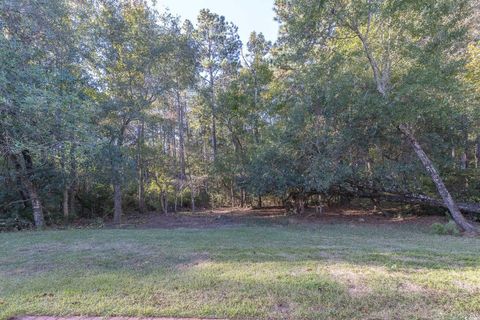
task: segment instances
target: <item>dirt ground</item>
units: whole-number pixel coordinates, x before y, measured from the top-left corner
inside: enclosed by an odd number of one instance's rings
[[[287,215],[283,208],[273,207],[268,208],[256,209],[234,208],[221,208],[213,210],[206,210],[194,212],[181,212],[165,214],[153,212],[143,214],[133,213],[125,216],[122,225],[115,227],[125,228],[214,228],[253,224],[278,225],[302,224],[309,225],[335,224],[339,223],[346,224],[391,225],[406,225],[429,226],[436,222],[446,223],[447,219],[443,216],[427,216],[407,214],[393,214],[387,216],[383,214],[372,210],[349,208],[330,208],[321,213],[316,213],[314,209],[309,209],[302,215]],[[112,223],[108,222],[105,227],[114,227]]]

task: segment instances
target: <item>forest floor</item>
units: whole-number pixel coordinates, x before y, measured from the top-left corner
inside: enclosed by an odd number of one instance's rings
[[[220,208],[213,210],[204,210],[193,212],[170,213],[166,214],[155,212],[143,214],[136,213],[128,215],[120,226],[116,226],[109,222],[104,225],[108,228],[164,228],[168,229],[175,228],[216,228],[237,226],[264,225],[282,226],[289,225],[314,225],[337,224],[353,224],[387,226],[394,226],[407,225],[413,228],[429,228],[434,222],[444,223],[448,221],[444,215],[418,215],[401,213],[385,215],[377,211],[348,207],[338,207],[330,208],[321,213],[316,213],[313,208],[307,209],[304,215],[286,215],[285,209],[278,207],[270,207],[261,209],[235,208]]]
[[[77,229],[6,233],[0,234],[0,319],[26,315],[49,316],[99,316],[258,319],[480,319],[480,239],[474,238],[435,235],[430,232],[430,223],[445,220],[441,217],[394,216],[389,218],[359,210],[340,209],[332,210],[316,218],[311,211],[301,217],[287,217],[279,209],[261,210],[225,210],[194,214],[130,216],[120,228],[111,228],[108,224],[102,229]]]

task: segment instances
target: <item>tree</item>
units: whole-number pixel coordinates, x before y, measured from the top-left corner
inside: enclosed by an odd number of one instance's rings
[[[0,5],[0,24],[2,28],[0,35],[0,61],[2,68],[0,79],[0,105],[1,121],[0,144],[2,153],[21,184],[20,193],[25,189],[31,204],[35,226],[42,228],[45,222],[42,193],[46,178],[51,173],[48,164],[53,162],[52,156],[56,153],[64,154],[67,146],[71,144],[73,128],[77,127],[78,135],[82,133],[77,126],[80,121],[88,122],[87,101],[83,100],[82,93],[85,84],[82,78],[84,74],[78,67],[80,52],[77,45],[79,32],[73,22],[80,13],[71,1],[59,1],[45,3],[37,1],[3,1]]]
[[[200,77],[202,80],[202,93],[205,100],[209,106],[211,115],[211,142],[214,161],[217,155],[217,113],[218,105],[217,101],[219,92],[224,89],[229,77],[234,73],[240,65],[239,59],[240,51],[242,45],[237,32],[237,27],[231,23],[227,22],[224,17],[211,12],[207,8],[201,11],[198,17],[197,28],[195,31],[195,38],[197,42],[199,52],[200,68]]]
[[[110,159],[111,175],[114,194],[114,223],[120,223],[122,214],[122,177],[125,173],[122,169],[125,164],[125,143],[133,122],[140,122],[140,137],[143,136],[143,124],[147,111],[157,99],[159,95],[167,89],[165,82],[167,58],[171,48],[167,30],[162,30],[157,23],[156,15],[144,2],[116,3],[105,1],[101,3],[101,9],[95,20],[98,32],[97,37],[98,49],[95,63],[102,95],[100,103],[102,107],[101,122],[105,134],[109,141],[107,150]],[[140,205],[143,209],[143,192],[140,192]],[[141,190],[144,183],[140,180]],[[140,139],[140,145],[144,142]]]
[[[431,178],[444,202],[453,218],[461,229],[475,234],[476,228],[465,220],[447,189],[437,170],[416,137],[423,121],[427,119],[432,120],[431,114],[444,111],[448,107],[444,102],[455,98],[457,82],[458,63],[452,54],[452,49],[462,44],[461,23],[468,9],[468,1],[440,1],[424,3],[414,3],[407,1],[322,1],[278,0],[276,4],[277,17],[282,24],[282,35],[279,42],[285,46],[285,54],[299,63],[320,63],[333,61],[328,57],[339,56],[351,57],[341,62],[351,64],[354,69],[357,64],[369,64],[371,81],[378,96],[372,98],[379,112],[390,115],[388,121],[397,128],[407,139]],[[370,87],[365,87],[362,93],[370,96],[375,95]],[[365,70],[357,69],[364,76]]]

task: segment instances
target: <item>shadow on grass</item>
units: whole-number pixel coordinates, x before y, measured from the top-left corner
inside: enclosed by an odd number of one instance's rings
[[[299,319],[435,318],[439,314],[467,315],[480,311],[480,240],[430,235],[417,230],[343,225],[315,226],[263,226],[255,225],[223,229],[79,230],[0,234],[0,318],[21,314],[129,316],[182,316],[244,318]]]

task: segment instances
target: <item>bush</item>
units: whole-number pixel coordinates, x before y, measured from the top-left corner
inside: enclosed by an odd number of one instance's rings
[[[24,219],[14,218],[1,218],[0,216],[0,232],[5,231],[11,231],[16,230],[29,229],[33,227],[33,224],[29,221]]]
[[[435,223],[431,225],[431,229],[434,234],[443,235],[452,235],[456,236],[460,234],[460,232],[454,221],[450,220],[448,223],[444,224],[439,223]]]

